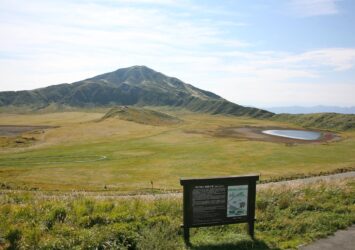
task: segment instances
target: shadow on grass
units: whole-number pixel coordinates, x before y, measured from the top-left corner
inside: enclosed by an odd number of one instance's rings
[[[242,250],[263,250],[272,249],[276,250],[279,248],[270,248],[264,241],[258,240],[254,240],[253,242],[249,240],[245,241],[242,241],[234,243],[215,243],[205,244],[193,245],[195,244],[190,245],[188,249],[195,250],[237,250],[235,249]]]

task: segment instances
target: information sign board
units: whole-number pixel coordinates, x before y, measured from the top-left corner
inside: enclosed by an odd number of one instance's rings
[[[185,241],[189,242],[189,228],[194,227],[212,226],[245,222],[249,224],[249,233],[253,238],[254,234],[255,206],[256,182],[260,175],[248,175],[242,176],[219,177],[198,179],[181,179],[180,182],[183,187],[183,195],[184,225],[183,223]]]

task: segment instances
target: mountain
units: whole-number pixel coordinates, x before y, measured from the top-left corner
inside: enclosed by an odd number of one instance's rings
[[[355,129],[355,115],[353,114],[326,113],[316,113],[312,114],[278,114],[273,116],[272,119],[274,120],[294,123],[303,127],[308,128],[324,129],[328,130],[343,131],[353,129]]]
[[[279,113],[300,114],[321,113],[332,113],[351,114],[355,114],[355,106],[349,107],[326,106],[325,106],[320,105],[316,106],[307,107],[297,106],[290,106],[278,107],[274,107],[264,108],[270,111],[279,114]]]
[[[119,69],[113,72],[100,75],[84,80],[68,84],[61,84],[33,90],[25,91],[12,91],[0,92],[0,106],[31,106],[34,108],[44,108],[53,104],[65,105],[75,107],[88,107],[99,106],[104,107],[119,105],[158,106],[171,106],[184,108],[196,112],[204,112],[212,114],[223,114],[264,118],[274,116],[271,112],[255,108],[244,107],[228,101],[217,95],[211,92],[199,89],[176,78],[167,76],[161,73],[155,71],[145,66],[134,66],[132,67]]]

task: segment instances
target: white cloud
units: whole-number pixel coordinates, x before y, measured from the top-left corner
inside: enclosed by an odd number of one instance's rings
[[[102,4],[98,1],[92,1],[84,4],[79,2],[50,2],[36,1],[26,2],[13,0],[5,3],[1,6],[0,29],[3,39],[0,40],[0,55],[11,55],[10,60],[7,56],[0,57],[0,64],[3,74],[2,89],[23,88],[24,81],[28,87],[32,84],[33,88],[59,82],[72,82],[82,76],[82,72],[103,73],[98,70],[112,70],[122,66],[129,66],[133,64],[146,64],[152,67],[164,64],[162,68],[167,64],[190,64],[213,61],[219,59],[212,56],[202,56],[208,52],[210,46],[219,46],[234,49],[249,46],[247,42],[236,39],[223,39],[221,35],[224,31],[220,27],[225,25],[212,19],[201,19],[193,17],[193,21],[183,13],[167,9],[149,8],[132,5],[130,1],[111,1],[113,5]],[[19,67],[33,70],[28,71],[27,81],[21,79],[17,73]],[[45,73],[58,71],[58,76],[54,77],[50,73],[46,78]],[[179,1],[179,4],[189,5],[189,1]],[[176,4],[177,1],[168,1],[163,4]],[[129,5],[119,5],[120,2],[129,2]],[[41,75],[36,70],[41,69]],[[18,56],[15,62],[14,55]],[[228,22],[229,26],[234,22]],[[141,0],[146,3],[152,2]],[[74,72],[69,74],[63,72]]]
[[[323,49],[315,50],[303,53],[295,56],[291,56],[284,60],[285,63],[308,63],[309,65],[314,67],[319,66],[329,66],[332,70],[341,71],[347,70],[353,68],[355,63],[355,48],[329,48],[327,49]]]
[[[291,0],[290,2],[290,6],[291,8],[297,15],[305,17],[312,16],[332,15],[337,14],[340,12],[339,8],[337,4],[340,0]]]
[[[330,104],[340,106],[354,106],[353,95],[355,91],[355,83],[344,84],[335,82],[326,84],[322,83],[315,83],[307,81],[303,81],[285,84],[281,82],[273,82],[268,79],[263,80],[251,77],[236,77],[235,77],[220,80],[224,83],[223,88],[219,88],[216,86],[211,86],[211,90],[214,91],[225,98],[240,104],[260,107],[283,106],[292,105],[312,106],[321,104],[324,105]]]
[[[284,80],[288,78],[291,79],[297,77],[308,77],[310,78],[319,77],[325,70],[329,72],[352,70],[355,66],[355,48],[327,48],[325,49],[317,49],[299,53],[292,53],[273,51],[261,51],[249,52],[235,51],[223,53],[215,53],[214,55],[218,57],[229,58],[230,64],[222,66],[221,70],[237,73],[252,74],[263,76],[270,75],[277,76]]]
[[[228,62],[221,60],[227,55],[223,54],[220,62],[204,67],[205,72],[211,71],[215,72],[219,70],[220,74],[213,76],[207,73],[208,77],[208,82],[207,86],[209,90],[213,91],[229,100],[246,105],[268,106],[279,105],[286,105],[290,103],[301,105],[308,105],[329,104],[347,106],[354,105],[355,82],[352,80],[345,82],[341,80],[336,81],[331,81],[327,79],[329,73],[341,76],[344,71],[348,71],[355,68],[355,49],[347,48],[327,48],[329,49],[314,50],[296,54],[269,51],[265,52],[240,52],[228,53],[229,57]],[[204,86],[198,84],[199,88]]]
[[[230,27],[245,29],[243,21],[228,21],[203,18],[198,18],[198,7],[184,9],[192,4],[188,1],[160,1],[156,4],[165,4],[163,9],[149,6],[153,0],[135,0],[136,5],[122,3],[131,1],[107,1],[112,5],[105,5],[98,1],[85,2],[25,1],[11,0],[0,5],[0,67],[2,78],[0,85],[0,90],[29,89],[65,82],[72,82],[130,65],[145,65],[171,76],[175,76],[186,82],[191,83],[201,88],[213,91],[236,103],[260,105],[275,105],[279,102],[289,102],[298,103],[313,99],[316,104],[328,104],[329,100],[336,104],[348,103],[354,105],[350,90],[354,93],[355,82],[349,83],[334,82],[325,85],[320,83],[324,78],[324,72],[332,72],[336,75],[352,70],[355,65],[355,48],[334,48],[318,49],[297,53],[278,51],[257,51],[249,41],[245,41],[237,36],[224,36]],[[181,12],[166,6],[183,6]],[[142,2],[147,3],[149,7],[138,6]]]

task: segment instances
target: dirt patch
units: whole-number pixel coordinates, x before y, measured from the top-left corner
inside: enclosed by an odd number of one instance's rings
[[[40,126],[14,125],[0,125],[0,136],[12,137],[20,135],[27,132],[39,133],[43,133],[42,129],[55,128],[54,126]]]
[[[336,141],[341,139],[340,136],[332,132],[325,131],[315,131],[321,133],[321,137],[316,140],[307,140],[295,139],[277,136],[265,134],[261,131],[268,130],[275,130],[286,129],[279,127],[223,127],[216,130],[213,135],[219,137],[230,137],[238,139],[244,139],[251,140],[272,142],[285,143],[291,145],[296,144],[322,143]]]

